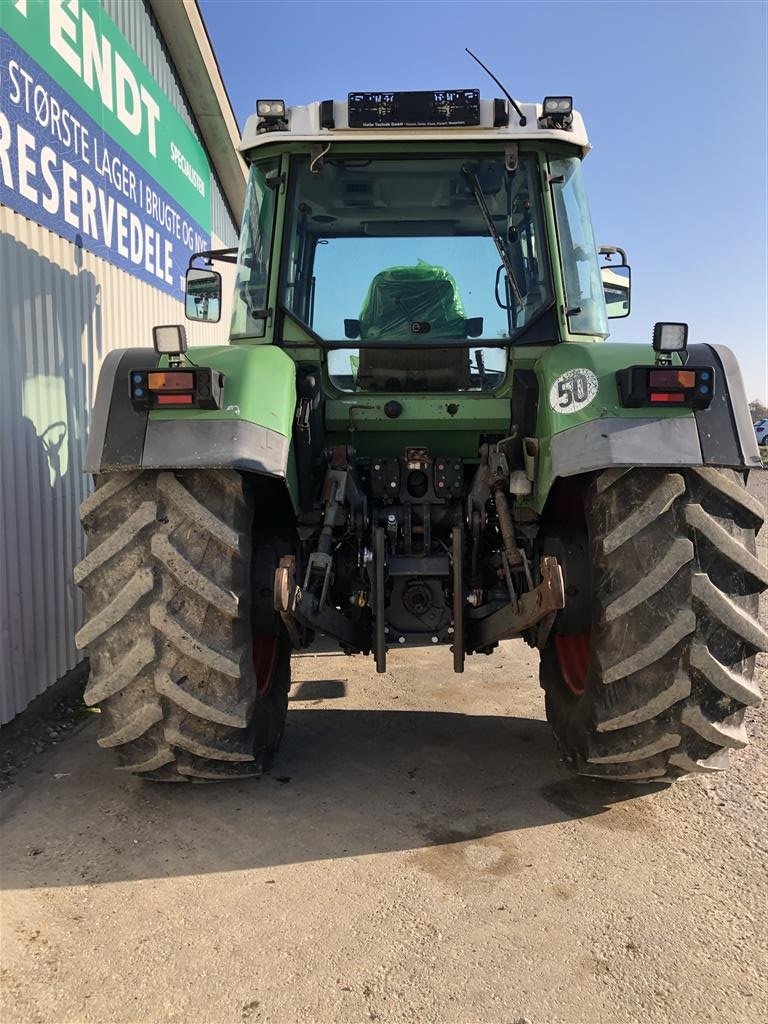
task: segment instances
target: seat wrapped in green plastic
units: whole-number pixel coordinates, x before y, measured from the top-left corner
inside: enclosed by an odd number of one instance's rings
[[[416,266],[388,268],[376,275],[370,285],[360,316],[360,338],[366,341],[381,341],[381,346],[361,348],[357,378],[358,385],[371,390],[454,390],[467,388],[469,381],[469,358],[467,349],[440,346],[442,340],[467,338],[467,322],[455,280],[445,268],[420,261]],[[391,349],[386,347],[387,341],[414,341],[434,342],[434,349]],[[414,324],[420,324],[419,332],[412,329]]]
[[[371,282],[359,316],[361,340],[395,340],[400,341],[413,339],[412,324],[429,324],[429,333],[435,340],[464,338],[468,335],[465,312],[454,277],[444,268],[419,260],[416,266],[391,267],[378,273]]]

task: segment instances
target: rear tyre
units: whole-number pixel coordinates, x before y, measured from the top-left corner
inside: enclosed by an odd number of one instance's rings
[[[584,509],[593,568],[591,629],[568,637],[552,635],[541,656],[540,679],[545,692],[547,715],[565,759],[581,774],[613,779],[667,781],[689,774],[718,771],[728,766],[729,750],[744,747],[748,743],[743,721],[747,706],[758,707],[762,699],[753,678],[756,652],[768,649],[768,636],[757,620],[759,596],[768,584],[768,568],[757,560],[755,538],[765,515],[760,503],[747,492],[742,473],[703,466],[678,472],[652,469],[606,470],[595,477],[584,490]]]
[[[81,506],[81,517],[88,539],[88,555],[75,569],[75,581],[85,590],[86,620],[75,641],[90,650],[91,672],[84,700],[101,708],[101,746],[115,748],[119,769],[162,781],[214,780],[257,775],[272,764],[283,732],[290,675],[290,647],[285,637],[253,636],[250,609],[253,497],[249,480],[233,470],[120,473],[99,476],[94,493]]]

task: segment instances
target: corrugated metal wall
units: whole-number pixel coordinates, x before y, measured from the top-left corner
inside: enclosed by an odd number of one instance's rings
[[[5,207],[0,207],[0,335],[3,359],[0,363],[0,723],[5,723],[82,659],[72,640],[82,618],[81,594],[72,582],[72,568],[84,555],[78,508],[91,482],[82,473],[87,432],[99,369],[106,354],[113,348],[151,343],[152,325],[183,321],[183,304]],[[188,122],[190,115],[152,19],[142,3],[131,0],[103,0],[105,8]],[[236,245],[237,234],[216,181],[212,181],[212,245]],[[187,323],[190,343],[219,343],[227,337],[226,308],[219,329]]]
[[[82,471],[87,429],[101,362],[112,348],[151,343],[151,326],[183,319],[182,304],[3,206],[0,213],[0,336],[3,340],[3,358],[0,367],[0,698],[0,722],[7,721],[80,660],[72,639],[83,615],[80,594],[72,582],[72,568],[84,553],[77,509],[89,483]],[[224,328],[212,338],[212,328],[186,323],[191,343],[221,342]]]

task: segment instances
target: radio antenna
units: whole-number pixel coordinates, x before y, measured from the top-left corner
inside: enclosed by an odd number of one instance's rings
[[[499,87],[503,92],[519,116],[519,126],[524,127],[527,123],[527,119],[523,114],[519,106],[512,96],[501,82],[479,58],[467,48],[464,50],[470,55]]]

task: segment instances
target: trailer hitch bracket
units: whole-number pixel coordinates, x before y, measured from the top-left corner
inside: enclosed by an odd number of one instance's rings
[[[511,602],[484,618],[474,622],[470,628],[471,649],[475,650],[484,648],[501,640],[519,636],[536,625],[543,622],[546,628],[546,635],[537,637],[537,646],[541,646],[549,633],[556,613],[565,606],[565,597],[562,570],[554,556],[543,556],[540,563],[541,582],[533,589],[521,594],[517,602]]]

